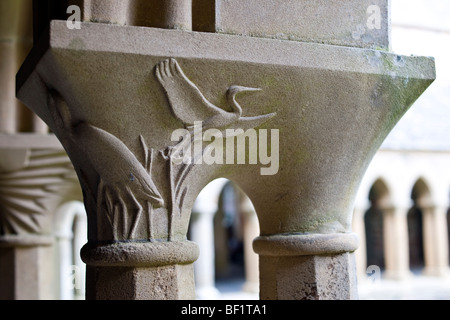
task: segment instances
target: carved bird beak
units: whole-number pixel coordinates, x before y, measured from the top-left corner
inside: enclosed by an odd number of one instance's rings
[[[261,91],[263,90],[259,88],[255,88],[240,86],[234,85],[229,88],[229,91],[235,94],[242,92],[252,92]]]

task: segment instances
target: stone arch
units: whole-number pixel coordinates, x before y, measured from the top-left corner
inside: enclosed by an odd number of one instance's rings
[[[85,207],[80,201],[72,201],[64,204],[58,208],[55,216],[54,233],[56,241],[56,259],[58,273],[59,297],[62,300],[69,300],[84,299],[85,294],[84,289],[85,274],[86,274],[85,266],[80,257],[81,248],[87,243],[87,217]]]
[[[253,241],[260,233],[258,220],[255,209],[251,200],[235,181],[230,180],[224,187],[221,194],[218,213],[215,222],[215,234],[222,237],[222,241],[217,241],[216,251],[217,255],[216,266],[219,275],[222,266],[222,279],[226,282],[229,280],[239,282],[245,279],[242,290],[249,293],[259,293],[259,268],[258,261],[259,259],[252,246]]]
[[[366,245],[366,253],[367,265],[375,265],[383,269],[385,268],[385,252],[384,250],[385,246],[384,211],[392,207],[391,200],[391,193],[386,181],[382,178],[378,178],[373,184],[369,192],[368,197],[370,202],[370,206],[365,213],[364,218]]]
[[[252,247],[252,240],[259,235],[259,226],[252,202],[236,183],[229,179],[221,178],[208,183],[199,194],[194,204],[188,235],[189,239],[197,243],[200,248],[200,258],[194,263],[197,299],[209,299],[220,296],[220,292],[217,290],[215,280],[221,276],[221,266],[228,270],[222,274],[228,276],[237,271],[240,277],[245,276],[246,281],[243,290],[253,293],[259,289],[259,278],[257,256]],[[229,271],[226,267],[230,265],[230,258],[236,258]]]

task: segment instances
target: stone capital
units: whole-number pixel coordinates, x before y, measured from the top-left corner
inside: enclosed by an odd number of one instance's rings
[[[69,30],[64,21],[52,21],[47,35],[35,47],[17,77],[18,97],[42,118],[61,141],[74,165],[83,189],[89,221],[89,243],[99,251],[103,243],[171,242],[180,244],[185,240],[194,201],[203,187],[216,178],[223,177],[235,181],[253,202],[260,223],[261,237],[256,240],[254,247],[261,251],[261,267],[268,277],[276,277],[277,264],[283,259],[299,268],[305,258],[313,270],[321,270],[331,277],[342,271],[347,291],[338,297],[353,298],[352,252],[355,248],[355,238],[350,234],[354,198],[363,175],[371,159],[389,132],[418,97],[435,79],[434,59],[429,58],[397,55],[387,51],[265,38],[148,28],[128,27],[97,23],[81,23],[81,30]],[[112,279],[120,266],[99,267],[94,264],[89,267],[92,279]],[[248,130],[255,135],[253,141],[266,148],[238,150],[237,141],[245,141]],[[124,280],[139,271],[141,267],[125,267]],[[282,258],[264,254],[275,252],[272,247],[281,248]],[[325,270],[329,259],[339,269]],[[119,245],[117,254],[127,256],[128,251]],[[135,298],[137,290],[133,289],[127,297]],[[315,299],[330,295],[310,294]],[[296,290],[291,285],[285,294]],[[152,278],[160,271],[151,270]],[[303,250],[311,255],[297,255]],[[276,294],[263,297],[284,297]],[[280,283],[271,278],[270,283]]]

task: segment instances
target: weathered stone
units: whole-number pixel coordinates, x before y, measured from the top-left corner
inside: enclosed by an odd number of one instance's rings
[[[127,243],[95,246],[87,244],[82,250],[82,257],[88,266],[87,273],[87,299],[100,300],[180,300],[195,299],[193,262],[198,258],[199,253],[197,245],[191,242],[182,242],[148,243]]]
[[[356,273],[353,254],[349,253],[345,253],[337,255],[297,256],[283,257],[275,257],[260,256],[261,273],[261,291],[260,295],[262,300],[353,300],[357,299],[357,288]]]
[[[388,49],[390,44],[390,31],[389,0],[322,0],[318,1],[302,0],[285,0],[281,2],[273,0],[196,0],[194,4],[194,30],[236,34],[242,35],[322,43],[356,47]]]
[[[260,222],[261,239],[276,245],[261,252],[261,269],[265,274],[261,279],[272,278],[278,261],[286,261],[286,272],[281,281],[268,280],[274,287],[261,297],[299,297],[300,288],[289,286],[281,290],[295,270],[305,262],[315,271],[304,277],[305,285],[311,281],[319,294],[310,293],[315,298],[355,298],[350,253],[356,249],[352,240],[334,242],[333,237],[346,237],[350,233],[353,201],[360,180],[371,158],[394,125],[435,78],[434,61],[429,58],[400,56],[383,51],[272,39],[146,28],[122,27],[100,24],[83,23],[81,30],[71,32],[64,22],[53,21],[51,25],[49,37],[38,45],[18,75],[18,96],[48,124],[64,145],[78,173],[84,192],[89,221],[89,246],[95,248],[107,244],[148,242],[150,247],[157,242],[177,244],[185,241],[192,206],[200,190],[212,180],[222,176],[237,182],[253,202]],[[268,164],[196,163],[208,152],[204,143],[190,155],[194,162],[177,162],[191,136],[173,142],[172,134],[197,122],[203,125],[201,129],[219,128],[223,131],[230,128],[269,129],[274,140],[270,147],[276,169],[272,175],[263,175],[260,169]],[[128,297],[136,297],[139,290],[133,285],[138,266],[133,264],[123,269],[113,269],[131,282]],[[106,259],[103,267],[87,259],[90,270],[107,268],[97,279],[109,279],[110,268],[123,268]],[[318,235],[314,240],[315,250],[298,247],[297,235]],[[342,278],[327,292],[322,281],[335,277],[337,270],[343,270]],[[105,286],[92,278],[93,292],[102,291]],[[175,271],[158,259],[156,268],[163,266],[169,276]],[[152,278],[159,270],[142,275],[147,279]],[[173,278],[173,288],[179,288],[180,282]],[[175,245],[170,255],[179,255]],[[109,33],[107,41],[98,37]],[[249,90],[249,95],[236,95]]]
[[[270,236],[266,237],[262,236],[256,238],[253,244],[254,249],[260,256],[260,277],[261,289],[260,293],[261,299],[276,300],[345,300],[357,298],[356,273],[353,252],[358,248],[358,239],[356,234],[297,234]]]
[[[81,10],[82,20],[86,22],[95,22],[117,24],[122,25],[141,26],[174,29],[192,30],[192,0],[91,0],[70,0],[69,4],[78,6]]]

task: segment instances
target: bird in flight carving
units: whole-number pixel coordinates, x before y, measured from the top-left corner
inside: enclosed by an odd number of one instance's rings
[[[177,61],[172,58],[160,62],[156,67],[156,76],[158,80],[163,87],[172,109],[176,117],[183,122],[187,129],[193,129],[195,123],[201,122],[204,130],[212,128],[221,129],[229,129],[233,128],[246,130],[252,128],[258,127],[276,115],[276,113],[252,117],[242,117],[243,113],[243,109],[236,100],[236,96],[242,92],[250,92],[261,91],[261,89],[255,88],[250,88],[236,85],[230,86],[226,94],[227,100],[232,110],[231,112],[222,109],[216,106],[207,100],[196,85],[187,78]]]
[[[251,92],[262,91],[258,88],[252,88],[235,85],[230,86],[226,93],[226,97],[229,105],[233,111],[227,111],[216,106],[207,100],[198,87],[191,81],[187,77],[184,73],[179,64],[175,59],[171,58],[163,61],[157,64],[155,72],[156,77],[163,88],[175,117],[183,122],[184,126],[191,132],[200,124],[203,131],[210,129],[217,129],[223,131],[223,137],[229,137],[240,134],[240,132],[257,127],[261,125],[276,115],[276,113],[250,117],[243,117],[243,109],[236,100],[238,94],[244,92]],[[190,137],[193,141],[197,135],[187,135],[171,152],[172,156],[176,156],[182,150],[191,142]]]

